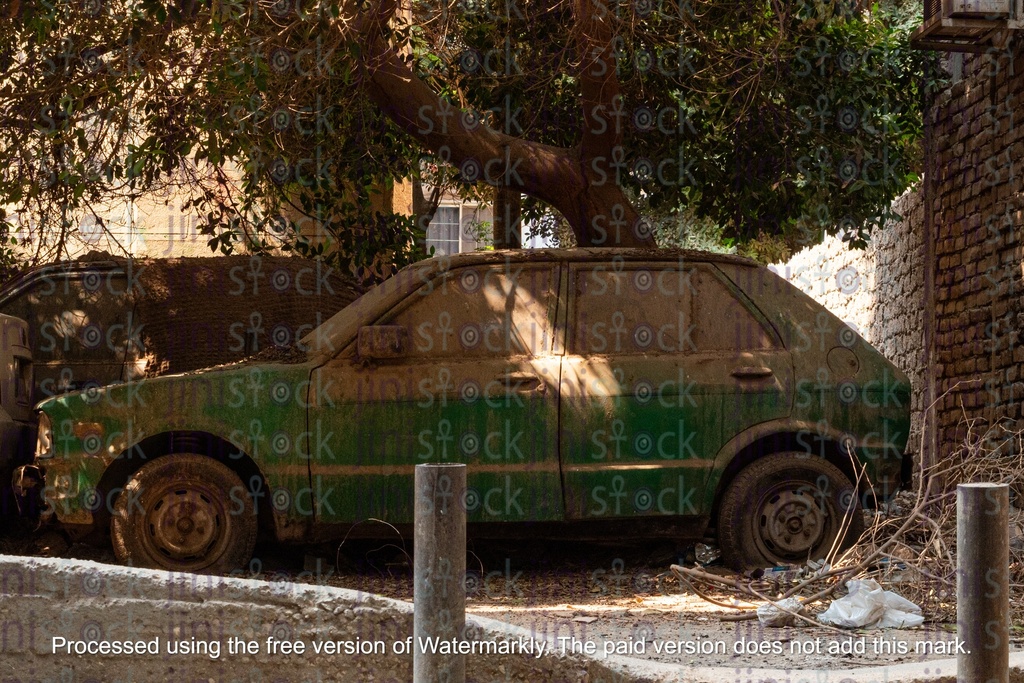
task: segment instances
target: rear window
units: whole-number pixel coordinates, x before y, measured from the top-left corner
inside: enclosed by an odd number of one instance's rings
[[[773,347],[773,337],[711,266],[694,265],[681,270],[661,264],[621,264],[599,264],[574,269],[574,301],[570,348],[575,354],[676,354],[767,349]]]

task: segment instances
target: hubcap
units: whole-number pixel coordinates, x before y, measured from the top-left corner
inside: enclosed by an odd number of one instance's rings
[[[216,542],[221,538],[224,524],[223,511],[203,492],[192,489],[176,488],[163,492],[147,514],[146,525],[151,541],[160,553],[173,560],[185,561],[203,557]]]
[[[773,554],[793,559],[804,559],[809,551],[821,543],[827,527],[827,513],[810,490],[795,490],[791,488],[771,492],[763,499],[757,516],[759,527],[759,538]]]

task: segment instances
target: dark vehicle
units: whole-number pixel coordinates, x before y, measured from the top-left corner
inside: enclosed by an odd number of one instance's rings
[[[593,537],[620,535],[699,539],[713,526],[728,564],[743,567],[820,559],[855,541],[863,524],[859,506],[892,495],[900,485],[910,415],[907,377],[827,310],[772,272],[745,258],[686,251],[576,249],[479,253],[427,260],[402,270],[274,357],[70,394],[41,403],[36,467],[46,475],[42,499],[58,522],[75,535],[109,531],[120,561],[179,570],[225,570],[244,564],[252,553],[257,533],[284,543],[337,538],[365,519],[412,523],[414,466],[420,462],[467,462],[470,534]]]
[[[15,468],[32,460],[36,428],[36,420],[32,408],[33,374],[32,354],[29,344],[28,326],[25,321],[12,316],[0,314],[0,474],[4,482],[9,481]],[[10,491],[5,486],[2,510],[6,514],[16,512],[10,498]]]

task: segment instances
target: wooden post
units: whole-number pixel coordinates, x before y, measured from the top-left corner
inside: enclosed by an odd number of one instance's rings
[[[1009,683],[1009,536],[1008,525],[1009,491],[1007,484],[970,483],[957,485],[957,633],[966,653],[957,654],[957,683]]]
[[[465,683],[465,655],[443,655],[421,647],[421,643],[428,638],[450,641],[454,639],[461,641],[465,624],[465,592],[464,587],[466,544],[466,515],[464,501],[466,486],[466,465],[454,464],[420,464],[415,467],[413,675],[413,683]]]

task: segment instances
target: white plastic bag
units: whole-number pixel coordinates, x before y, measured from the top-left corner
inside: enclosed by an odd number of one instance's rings
[[[920,607],[891,591],[886,591],[873,579],[847,581],[848,595],[832,602],[828,609],[817,617],[819,621],[844,628],[898,628],[918,626],[924,621]]]
[[[802,604],[798,598],[792,597],[773,603],[769,603],[762,605],[757,608],[757,614],[760,624],[767,627],[780,627],[791,626],[795,624],[796,618],[793,613],[797,612],[802,608]]]

